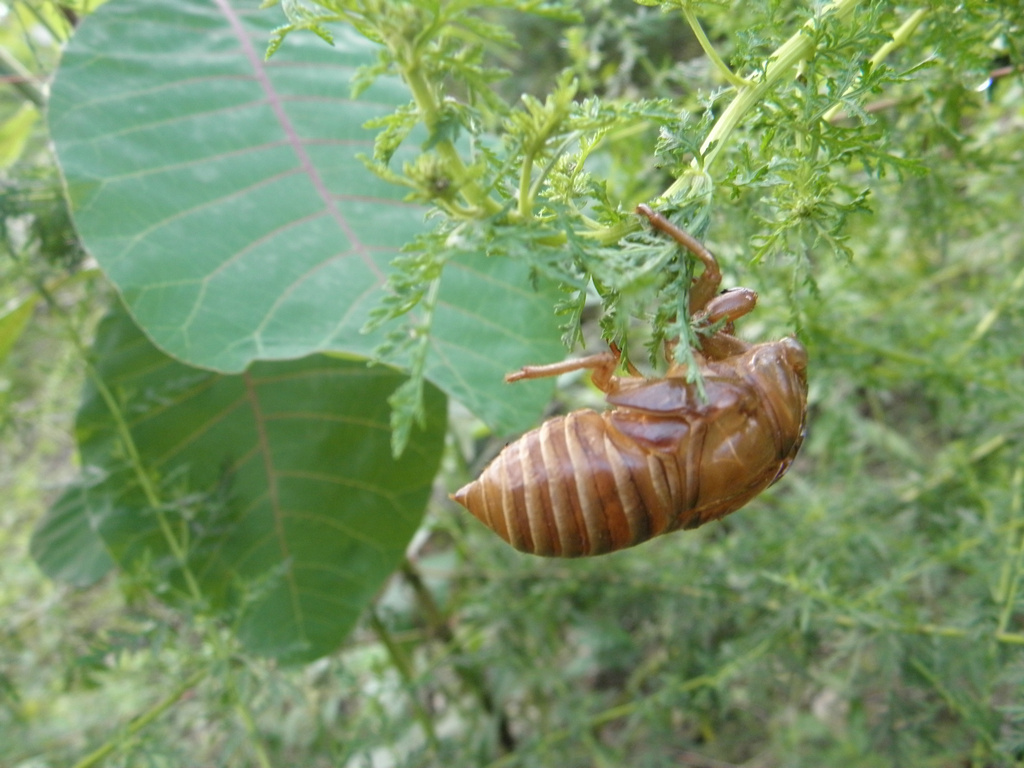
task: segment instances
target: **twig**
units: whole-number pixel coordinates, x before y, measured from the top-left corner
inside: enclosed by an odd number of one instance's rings
[[[0,45],[0,75],[6,75],[1,80],[9,84],[37,107],[41,108],[45,106],[46,98],[44,90],[38,85],[35,77],[4,47]]]
[[[177,702],[179,698],[204,678],[208,673],[208,668],[203,668],[189,677],[162,700],[149,710],[133,718],[126,727],[123,733],[112,739],[75,764],[73,768],[90,768],[96,765],[119,747],[123,743],[125,735],[130,736],[136,734],[155,720]]]
[[[371,626],[378,638],[385,647],[406,688],[414,710],[416,718],[420,724],[428,741],[436,756],[440,756],[440,743],[430,715],[424,707],[415,692],[416,688],[413,671],[408,659],[394,640],[389,631],[380,619],[375,609],[371,609],[369,615]]]
[[[919,9],[910,16],[904,22],[893,34],[892,39],[880,47],[876,53],[869,60],[871,69],[875,69],[897,48],[903,45],[913,34],[928,13],[928,9]],[[839,113],[841,108],[841,100],[850,89],[848,89],[841,95],[839,100],[822,115],[822,119],[827,122],[833,121]]]
[[[751,81],[745,79],[735,74],[723,61],[705,33],[698,19],[689,4],[684,4],[681,9],[686,20],[705,53],[723,76],[728,82],[738,88],[747,87],[752,85]]]
[[[427,620],[428,628],[440,641],[452,648],[456,655],[461,655],[463,651],[462,647],[412,561],[406,560],[401,568],[403,576],[413,590],[419,606]],[[516,740],[512,733],[507,715],[497,706],[482,674],[478,668],[457,662],[452,665],[456,673],[465,685],[475,693],[483,709],[497,720],[499,742],[504,752],[511,753],[516,749]]]
[[[1016,547],[1009,552],[1009,562],[1003,571],[999,593],[1003,603],[998,623],[997,638],[1009,635],[1006,631],[1014,612],[1021,580],[1022,570],[1024,570],[1024,529],[1016,531],[1017,539]],[[1020,464],[1013,475],[1010,508],[1011,519],[1014,528],[1021,527],[1021,516],[1024,505],[1022,498],[1022,486],[1024,486],[1024,464]]]
[[[706,169],[710,167],[725,145],[729,137],[749,110],[753,108],[776,83],[800,61],[812,54],[814,49],[814,39],[811,33],[826,15],[844,19],[852,14],[857,5],[857,0],[835,0],[825,8],[817,18],[811,19],[768,57],[761,79],[737,90],[735,97],[715,123],[701,147],[699,156],[695,157],[692,164],[692,170]],[[670,199],[683,192],[690,182],[690,171],[681,175],[665,192],[663,197]]]
[[[672,687],[672,694],[688,693],[704,688],[717,686],[766,652],[770,644],[766,639],[741,656],[725,664],[713,674],[696,676]],[[652,697],[634,699],[626,703],[603,710],[590,718],[577,729],[562,729],[548,733],[538,742],[537,749],[541,750],[566,739],[583,730],[598,728],[631,715]],[[514,763],[515,755],[507,755],[487,765],[487,768],[504,768]]]

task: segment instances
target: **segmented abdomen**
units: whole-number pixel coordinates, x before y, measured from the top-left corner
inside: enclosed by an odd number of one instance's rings
[[[479,477],[454,494],[453,498],[518,550],[539,555],[567,557],[602,554],[631,546],[670,530],[680,510],[692,509],[696,502],[698,460],[693,456],[646,450],[611,426],[606,415],[583,409],[551,420],[507,446]]]

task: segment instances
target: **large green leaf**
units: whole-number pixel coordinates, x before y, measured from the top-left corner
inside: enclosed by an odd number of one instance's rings
[[[122,311],[102,323],[96,345],[102,379],[113,393],[157,498],[145,492],[108,404],[95,389],[88,390],[76,424],[85,479],[60,500],[35,533],[32,552],[51,576],[85,584],[102,574],[112,560],[163,587],[189,593],[181,561],[168,544],[168,531],[181,542],[191,574],[208,606],[234,616],[243,640],[253,650],[291,661],[306,660],[334,650],[399,561],[422,517],[443,448],[446,416],[445,396],[433,386],[426,387],[427,428],[414,429],[408,449],[398,461],[391,457],[387,398],[404,378],[392,369],[317,355],[294,361],[258,363],[242,375],[226,375],[185,366],[157,350]]]
[[[410,100],[401,82],[384,77],[357,99],[348,98],[350,79],[358,66],[376,62],[376,48],[347,28],[338,28],[333,49],[311,34],[294,33],[268,63],[261,56],[271,29],[282,20],[277,9],[257,13],[251,0],[117,0],[86,19],[67,48],[53,87],[49,111],[51,130],[82,240],[121,293],[132,315],[156,345],[180,360],[213,370],[238,373],[254,360],[297,358],[322,350],[369,356],[382,337],[360,333],[397,251],[425,228],[423,208],[401,201],[403,192],[366,171],[355,155],[372,153],[372,135],[362,124]],[[457,258],[445,268],[427,376],[499,431],[521,430],[537,418],[550,393],[550,382],[507,387],[501,375],[526,363],[544,362],[562,356],[550,295],[531,289],[524,265],[477,254]]]

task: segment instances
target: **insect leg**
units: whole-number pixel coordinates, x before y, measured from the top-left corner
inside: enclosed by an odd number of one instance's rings
[[[717,294],[722,277],[715,257],[693,236],[673,224],[669,220],[646,205],[641,203],[637,208],[637,212],[647,217],[653,227],[670,236],[681,246],[687,249],[705,265],[705,271],[694,282],[690,292],[690,312],[693,314],[705,308],[710,300]]]
[[[749,313],[755,308],[758,296],[755,291],[745,288],[734,288],[717,295],[709,301],[704,309],[704,317],[711,325],[723,319],[727,320],[730,325],[741,317]]]
[[[594,385],[606,393],[613,385],[614,371],[618,364],[620,356],[617,349],[585,357],[572,359],[550,364],[524,366],[519,370],[506,375],[505,380],[509,382],[560,375],[566,373],[586,369],[592,370],[592,378]]]
[[[632,362],[627,359],[625,364],[628,371],[632,376],[638,377],[642,377],[643,375]],[[617,363],[621,358],[621,352],[618,346],[613,342],[608,343],[612,353],[615,355]]]

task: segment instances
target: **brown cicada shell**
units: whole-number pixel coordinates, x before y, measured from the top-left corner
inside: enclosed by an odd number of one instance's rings
[[[583,409],[550,420],[504,448],[478,478],[451,496],[518,550],[538,555],[568,557],[598,555],[622,549],[675,530],[693,528],[737,510],[784,475],[799,450],[805,432],[807,352],[795,338],[750,345],[731,334],[733,321],[753,310],[758,296],[752,291],[740,288],[718,294],[721,277],[715,258],[696,240],[644,205],[637,210],[698,257],[706,267],[691,290],[690,313],[712,323],[725,320],[721,331],[705,338],[700,349],[695,350],[707,397],[702,401],[682,366],[673,366],[662,379],[614,376],[619,360],[617,350],[556,364],[526,367],[506,377],[510,381],[554,375],[586,368],[613,408],[603,413]]]

